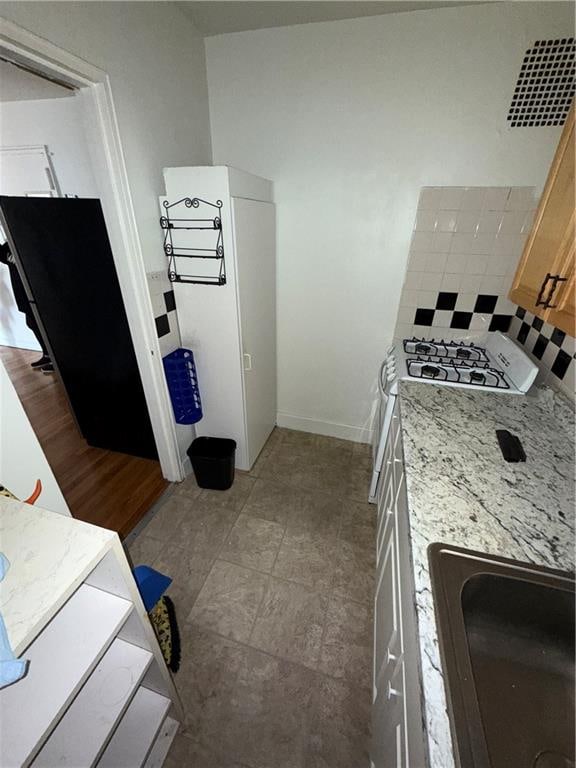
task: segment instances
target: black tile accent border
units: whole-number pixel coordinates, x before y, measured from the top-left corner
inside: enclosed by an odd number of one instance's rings
[[[175,291],[171,290],[164,293],[164,299],[167,312],[175,311],[176,309],[174,292]]]
[[[486,295],[480,294],[477,298],[474,309],[474,312],[491,314],[494,313],[498,299],[498,296],[492,295]]]
[[[541,334],[539,334],[538,338],[533,348],[533,355],[538,359],[542,359],[544,353],[549,342],[547,338]]]
[[[542,360],[547,349],[552,346],[557,350],[552,363],[542,364],[545,369],[549,369],[559,380],[563,380],[574,356],[576,358],[572,351],[568,352],[566,348],[573,350],[574,340],[561,330],[545,324],[541,319],[518,307],[515,316],[523,321],[516,335],[516,340],[522,345],[528,345],[528,351],[538,360]],[[551,360],[553,355],[548,355],[546,359]],[[536,333],[538,338],[533,340]]]
[[[551,369],[552,373],[556,376],[561,380],[563,379],[570,364],[571,356],[563,350],[560,349]]]
[[[560,329],[554,328],[551,337],[551,342],[560,348],[566,337],[566,333]]]
[[[158,338],[161,338],[166,335],[170,333],[170,326],[167,314],[165,314],[155,318],[155,320]]]
[[[541,331],[544,324],[543,320],[538,317],[534,317],[533,321],[532,322],[532,326],[535,330],[540,331]]]
[[[457,311],[453,313],[452,319],[450,324],[450,328],[455,329],[462,329],[469,330],[473,314],[472,312],[463,312]]]
[[[434,309],[430,309],[418,308],[415,313],[414,324],[431,327],[433,323],[435,311]]]
[[[513,315],[494,314],[498,301],[498,295],[478,294],[473,311],[462,311],[456,310],[459,294],[455,292],[438,292],[434,308],[426,307],[417,307],[414,311],[413,324],[424,327],[434,327],[435,315],[436,311],[453,313],[450,319],[450,328],[455,329],[469,330],[474,313],[477,313],[490,316],[488,330],[505,332],[509,330]],[[444,323],[441,327],[446,327]]]
[[[439,292],[436,304],[436,309],[441,310],[453,310],[455,309],[458,296],[458,293],[454,292]]]
[[[524,344],[528,336],[531,327],[527,322],[523,322],[517,336],[517,340],[522,344]]]
[[[491,319],[488,330],[492,332],[495,331],[500,331],[505,333],[509,330],[512,319],[511,315],[494,314]]]

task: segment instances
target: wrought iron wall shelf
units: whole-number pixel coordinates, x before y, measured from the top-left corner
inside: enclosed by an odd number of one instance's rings
[[[165,213],[160,220],[160,225],[165,232],[164,239],[164,250],[169,262],[168,275],[171,282],[178,282],[211,285],[226,285],[226,276],[221,215],[222,201],[218,200],[214,203],[198,198],[186,197],[173,203],[163,202]],[[193,208],[197,210],[207,205],[205,218],[191,218],[183,215]],[[207,234],[195,238],[192,232],[214,232],[213,238]],[[215,208],[219,215],[209,216]],[[185,236],[184,232],[191,233]]]

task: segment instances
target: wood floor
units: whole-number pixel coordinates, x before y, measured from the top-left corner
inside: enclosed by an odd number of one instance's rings
[[[169,483],[162,477],[159,462],[140,458],[88,446],[78,430],[62,386],[56,375],[46,375],[31,368],[29,364],[40,356],[38,352],[0,346],[0,356],[40,442],[73,516],[78,519],[118,531],[122,537],[126,536],[160,496]]]

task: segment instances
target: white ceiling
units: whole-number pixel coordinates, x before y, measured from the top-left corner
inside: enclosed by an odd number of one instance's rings
[[[199,31],[206,36],[265,28],[353,18],[453,6],[476,4],[476,2],[462,2],[447,0],[443,2],[436,2],[432,0],[417,2],[404,1],[396,2],[384,0],[380,1],[312,0],[308,3],[297,0],[288,2],[281,0],[270,2],[266,0],[251,1],[239,0],[202,0],[177,3],[192,20]]]
[[[75,95],[73,91],[22,69],[8,62],[0,60],[0,102],[49,99],[66,97]]]

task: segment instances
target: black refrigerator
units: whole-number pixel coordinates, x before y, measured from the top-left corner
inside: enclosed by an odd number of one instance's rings
[[[157,458],[156,447],[100,201],[91,199],[14,197],[0,196],[0,209],[2,220],[16,264],[66,392],[80,431],[89,445],[141,457]]]

